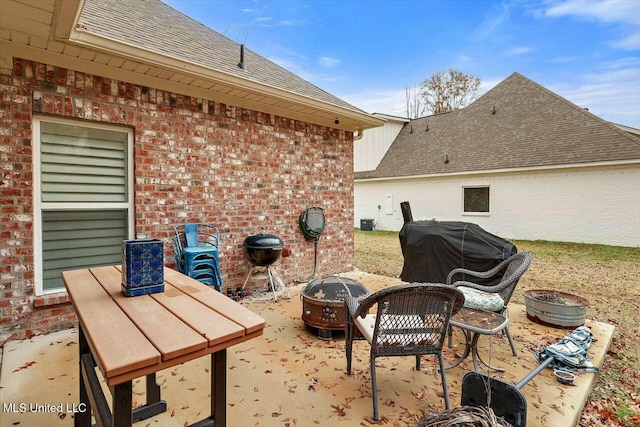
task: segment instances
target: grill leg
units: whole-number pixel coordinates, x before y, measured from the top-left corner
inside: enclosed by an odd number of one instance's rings
[[[254,266],[252,266],[248,274],[242,287],[242,289],[243,291],[245,287],[254,271],[256,267]]]
[[[275,288],[274,279],[271,270],[269,266],[267,266],[267,271],[269,279],[269,285],[272,291],[275,303],[276,301],[277,303],[277,297]]]

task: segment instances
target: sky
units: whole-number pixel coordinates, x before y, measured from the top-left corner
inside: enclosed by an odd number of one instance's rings
[[[484,93],[514,72],[519,73],[607,121],[640,128],[640,0],[398,0],[394,1],[370,0],[163,0],[174,8],[305,79],[324,90],[367,112],[406,117],[406,87],[415,87],[437,72],[453,69],[479,77],[481,81],[480,94]]]

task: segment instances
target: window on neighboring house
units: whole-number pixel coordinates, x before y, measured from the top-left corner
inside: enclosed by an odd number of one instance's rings
[[[133,225],[132,171],[133,135],[130,129],[111,126],[80,123],[75,121],[49,118],[34,119],[34,254],[36,294],[43,294],[62,291],[64,287],[61,277],[61,271],[104,265],[120,264],[122,241],[131,237]]]
[[[489,191],[489,186],[484,186],[482,187],[463,187],[463,213],[489,213],[490,204]]]

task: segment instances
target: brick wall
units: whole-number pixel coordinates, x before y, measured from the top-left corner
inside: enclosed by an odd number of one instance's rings
[[[277,270],[286,283],[307,278],[313,270],[314,258],[313,244],[304,239],[298,228],[298,216],[308,207],[316,205],[324,208],[328,224],[318,246],[317,276],[353,270],[353,184],[352,133],[128,83],[20,59],[13,59],[13,69],[0,69],[0,165],[2,176],[0,183],[0,335],[18,339],[73,326],[75,321],[71,307],[64,295],[35,297],[33,265],[32,118],[34,114],[70,118],[133,127],[135,139],[135,224],[137,238],[158,237],[165,241],[167,266],[172,266],[172,236],[174,223],[203,222],[219,226],[221,234],[221,266],[225,287],[242,286],[250,267],[242,248],[244,237],[262,231],[280,236],[293,254],[278,261]]]

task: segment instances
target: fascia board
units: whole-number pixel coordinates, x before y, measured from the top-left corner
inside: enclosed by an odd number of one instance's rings
[[[141,61],[154,66],[197,78],[227,85],[262,96],[284,101],[323,111],[336,116],[348,126],[349,122],[354,122],[351,129],[345,129],[350,131],[362,130],[383,125],[385,121],[371,115],[325,102],[251,80],[208,68],[180,59],[146,50],[118,41],[82,31],[72,30],[70,42],[96,50],[137,61]],[[342,126],[331,125],[341,129]]]
[[[71,33],[74,28],[82,10],[84,0],[57,0],[55,4],[52,33],[53,38],[59,41],[63,41],[68,40]]]
[[[480,175],[489,175],[515,173],[522,173],[561,170],[568,170],[590,168],[621,167],[632,166],[636,165],[640,166],[640,159],[633,159],[631,160],[569,164],[539,167],[516,168],[508,169],[509,168],[500,169],[469,171],[429,174],[413,175],[390,177],[360,178],[353,178],[357,182],[372,182],[395,181],[452,177]]]

